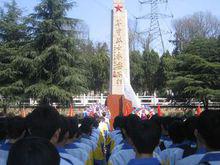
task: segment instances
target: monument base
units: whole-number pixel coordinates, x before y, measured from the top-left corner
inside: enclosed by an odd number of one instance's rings
[[[133,108],[132,110],[132,103],[131,101],[126,99],[123,95],[109,95],[107,98],[106,102],[111,114],[110,125],[111,131],[113,128],[113,123],[116,116],[121,115],[127,116],[128,115],[132,112]]]

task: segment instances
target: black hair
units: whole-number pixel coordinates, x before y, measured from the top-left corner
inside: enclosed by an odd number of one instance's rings
[[[54,107],[50,106],[40,106],[36,108],[35,108],[32,113],[27,116],[27,123],[29,131],[32,137],[33,136],[45,138],[50,140],[56,131],[56,130],[60,128],[60,116],[58,112]]]
[[[60,128],[61,130],[59,136],[58,143],[62,142],[64,140],[65,136],[65,135],[69,130],[68,123],[68,119],[64,116],[60,116],[60,120],[61,118],[60,123]]]
[[[172,117],[168,116],[166,117],[161,117],[160,120],[161,125],[165,131],[168,131],[169,126],[171,125],[174,119]]]
[[[7,121],[6,123],[7,119],[8,118],[3,117],[5,118],[0,118],[0,140],[2,140],[6,139],[7,133],[7,129],[6,125]]]
[[[106,112],[102,112],[102,116],[105,117],[106,116]]]
[[[160,119],[160,117],[156,114],[152,116],[150,120],[152,120],[158,124],[161,124]]]
[[[196,138],[194,134],[194,130],[195,132],[197,118],[195,117],[191,117],[187,118],[184,122],[184,131],[186,139],[191,141],[196,142]]]
[[[99,124],[101,120],[101,117],[95,117],[97,118],[93,118],[93,127],[98,128]]]
[[[168,131],[169,136],[174,144],[180,143],[184,141],[185,140],[184,127],[183,122],[179,121],[173,121],[171,125],[169,126]]]
[[[133,134],[134,136],[135,131],[140,123],[141,121],[140,117],[134,114],[130,114],[129,116],[125,117],[125,121],[124,124],[125,122],[124,128],[128,137],[132,138]]]
[[[206,145],[211,149],[216,150],[220,150],[220,145],[219,141],[220,137],[220,111],[218,110],[206,110],[205,112],[204,110],[198,118],[197,121],[197,125],[196,127],[199,133],[205,141]]]
[[[93,119],[92,117],[86,117],[84,118],[83,118],[80,129],[81,133],[90,134],[91,134],[94,120]]]
[[[134,135],[131,139],[138,153],[145,154],[152,154],[155,148],[159,143],[160,138],[161,134],[161,129],[159,125],[152,120],[143,120],[136,130]]]
[[[16,139],[20,137],[25,130],[26,129],[25,120],[25,119],[19,116],[14,116],[16,117],[8,117],[7,120],[7,138],[10,139]]]
[[[74,136],[78,134],[79,130],[78,123],[78,119],[74,117],[68,117],[67,119],[68,121],[68,125],[69,137],[71,140]]]
[[[14,144],[12,146],[9,152],[7,163],[7,165],[59,165],[60,163],[60,157],[58,152],[54,146],[49,142],[49,140],[41,138],[31,137],[33,138],[25,138],[18,141]]]
[[[114,120],[113,127],[114,129],[119,128],[121,129],[122,127],[122,125],[124,121],[125,117],[120,115],[121,116],[116,116]]]

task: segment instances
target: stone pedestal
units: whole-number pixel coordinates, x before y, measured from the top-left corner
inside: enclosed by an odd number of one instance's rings
[[[109,95],[107,98],[107,102],[106,102],[109,109],[111,113],[110,127],[112,131],[113,127],[113,123],[116,116],[121,115],[125,115],[125,116],[131,113],[132,111],[132,105],[131,101],[127,100],[123,95]]]

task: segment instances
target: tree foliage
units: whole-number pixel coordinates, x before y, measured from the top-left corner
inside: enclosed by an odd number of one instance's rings
[[[0,94],[3,98],[4,111],[6,111],[8,105],[12,102],[20,101],[24,95],[25,81],[23,78],[28,75],[26,74],[28,70],[24,71],[26,68],[22,65],[29,65],[24,63],[26,62],[21,62],[23,58],[23,49],[25,44],[27,40],[27,27],[22,16],[22,12],[18,7],[16,1],[12,1],[5,4],[4,8],[1,9],[2,11],[0,18]]]
[[[88,39],[88,30],[81,20],[67,17],[67,12],[76,4],[65,0],[42,0],[36,7],[34,12],[25,18],[23,16],[15,1],[13,0],[0,9],[0,98],[4,101],[5,109],[9,103],[16,102],[28,97],[40,99],[41,103],[60,102],[64,103],[71,101],[72,96],[84,93],[90,91],[97,93],[108,91],[110,61],[108,48],[107,44],[103,43],[95,44]],[[172,55],[167,52],[160,57],[155,51],[145,51],[143,52],[135,51],[138,46],[140,39],[136,32],[136,25],[131,27],[130,40],[131,47],[130,51],[131,83],[137,93],[152,95],[156,92],[161,96],[167,96],[168,91],[174,94],[175,99],[183,98],[187,100],[192,98],[196,98],[202,101],[207,108],[209,99],[215,99],[220,100],[220,39],[219,20],[209,13],[194,13],[196,14],[175,21],[174,25],[176,32],[176,42],[175,54]]]
[[[160,62],[156,75],[156,88],[160,97],[166,97],[171,94],[169,90],[170,90],[169,86],[168,85],[168,81],[173,79],[173,74],[175,70],[176,60],[174,56],[172,56],[169,52],[165,52],[160,58]]]
[[[208,99],[220,99],[220,75],[219,48],[218,44],[219,40],[215,39],[196,39],[190,43],[188,47],[184,51],[185,53],[180,55],[176,57],[175,73],[173,75],[175,79],[170,79],[168,83],[177,98],[196,98],[200,100],[204,103],[206,109],[208,109]],[[187,54],[188,51],[192,54]]]
[[[130,54],[130,68],[131,74],[130,72],[131,76],[130,75],[131,79],[131,84],[135,91],[141,93],[143,93],[144,89],[143,85],[144,83],[144,79],[145,75],[144,77],[143,63],[142,54],[138,51],[131,51]]]
[[[154,93],[156,89],[156,74],[159,67],[160,59],[158,53],[152,50],[151,52],[147,51],[143,52],[143,63],[144,79],[144,88],[146,92],[150,95],[154,94]]]
[[[202,101],[206,109],[208,109],[208,100],[220,100],[220,90],[219,77],[220,73],[219,69],[220,65],[220,24],[220,20],[214,16],[210,13],[199,12],[189,16],[185,17],[174,21],[173,26],[174,24],[175,34],[176,40],[174,41],[175,47],[174,51],[174,55],[179,55],[172,57],[175,59],[174,72],[170,72],[173,78],[168,79],[167,83],[167,87],[171,89],[174,93],[174,98],[184,98],[188,100],[193,98]]]
[[[30,16],[31,27],[33,34],[33,49],[36,53],[36,55],[33,59],[33,64],[35,69],[31,76],[31,81],[30,85],[25,91],[32,97],[41,99],[41,102],[47,103],[59,101],[63,102],[65,101],[69,101],[72,96],[86,90],[85,79],[83,71],[80,67],[81,63],[78,54],[75,43],[75,31],[74,26],[78,22],[74,19],[66,17],[67,11],[73,7],[73,3],[69,2],[66,0],[43,0],[39,5],[35,7],[35,13]]]
[[[199,37],[201,38],[196,38],[191,41],[185,48],[183,51],[184,54],[188,54],[187,53],[196,55],[201,57],[205,59],[210,62],[220,62],[220,54],[219,56],[220,50],[220,37],[216,38],[203,38]]]
[[[191,42],[193,39],[198,38],[208,38],[206,39],[213,38],[217,38],[220,34],[220,20],[215,16],[208,12],[197,12],[192,15],[183,17],[183,18],[178,19],[173,22],[173,26],[175,31],[175,38],[176,38],[174,42],[176,47],[174,50],[175,54],[177,54],[181,52],[187,44]]]
[[[106,44],[105,43],[103,44],[99,43],[96,48],[94,53],[89,59],[88,63],[90,64],[89,77],[89,82],[88,82],[91,91],[95,91],[95,93],[99,92],[99,93],[108,91],[109,78],[110,66],[110,58],[108,52],[108,48]]]
[[[0,64],[1,72],[0,70],[1,79],[0,92],[1,98],[6,99],[8,104],[13,100],[20,101],[24,98],[34,98],[41,101],[41,103],[60,102],[64,103],[71,100],[72,96],[84,93],[89,91],[103,92],[108,90],[109,70],[109,54],[107,45],[100,43],[96,45],[89,41],[84,32],[86,30],[80,27],[85,27],[81,20],[66,17],[67,13],[75,4],[65,0],[43,0],[35,8],[35,12],[24,18],[20,10],[17,6],[15,1],[7,3],[5,7],[1,9],[0,22],[0,54],[1,58]]]

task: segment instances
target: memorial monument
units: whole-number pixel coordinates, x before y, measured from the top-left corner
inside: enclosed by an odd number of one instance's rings
[[[112,118],[111,119],[111,124],[115,117],[120,114],[127,115],[132,112],[133,107],[139,106],[139,104],[134,92],[130,84],[130,74],[129,51],[129,46],[128,29],[127,12],[124,5],[124,0],[113,0],[113,5],[114,7],[112,11],[112,37],[111,52],[110,75],[110,94],[107,99],[107,105],[110,110]]]

